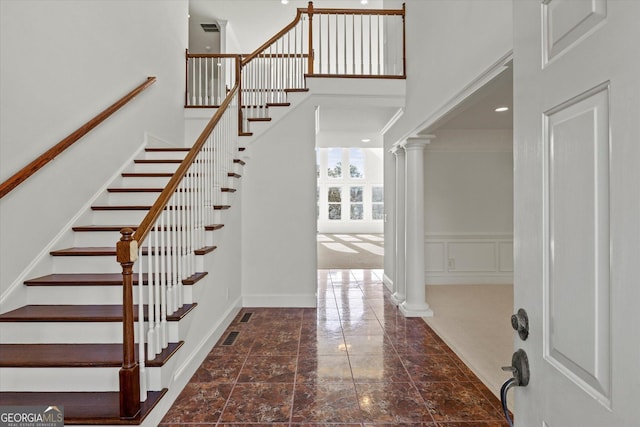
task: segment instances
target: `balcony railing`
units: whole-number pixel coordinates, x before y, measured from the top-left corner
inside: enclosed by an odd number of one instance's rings
[[[246,123],[250,119],[266,118],[268,107],[286,102],[286,92],[306,89],[306,77],[389,78],[405,78],[405,40],[404,9],[316,9],[311,1],[306,8],[298,8],[294,20],[252,53],[242,56],[239,111],[242,130],[247,129]],[[227,90],[235,84],[235,74],[232,70],[234,55],[220,54],[192,54],[187,52],[185,107],[215,107],[221,102]]]

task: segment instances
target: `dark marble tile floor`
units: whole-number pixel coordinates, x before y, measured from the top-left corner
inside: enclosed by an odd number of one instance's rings
[[[382,270],[318,270],[318,305],[317,309],[269,308],[243,308],[239,314],[190,380],[162,421],[161,427],[213,426],[224,427],[374,427],[507,427],[500,410],[500,403],[421,318],[405,318],[389,300],[389,292],[382,283]],[[240,332],[232,345],[221,345],[229,332]],[[252,313],[248,322],[239,322],[246,313]]]

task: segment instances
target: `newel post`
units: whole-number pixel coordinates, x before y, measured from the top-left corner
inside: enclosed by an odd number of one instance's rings
[[[309,35],[308,50],[309,54],[308,55],[308,74],[313,76],[314,72],[314,63],[313,40],[313,23],[312,25],[314,8],[312,0],[308,4],[309,26],[308,37]]]
[[[125,227],[121,232],[121,238],[116,247],[116,253],[117,261],[122,265],[123,283],[123,363],[119,373],[120,397],[120,418],[135,418],[140,410],[140,375],[139,366],[135,357],[134,322],[133,299],[133,267],[138,255],[138,242],[132,238],[133,230]]]

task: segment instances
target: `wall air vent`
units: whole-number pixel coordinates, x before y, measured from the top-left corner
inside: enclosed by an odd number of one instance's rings
[[[200,24],[204,31],[205,32],[218,32],[220,31],[219,27],[217,23],[202,23]]]

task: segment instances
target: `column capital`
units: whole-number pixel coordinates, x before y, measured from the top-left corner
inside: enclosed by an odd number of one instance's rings
[[[396,155],[401,152],[404,151],[404,146],[403,148],[402,142],[397,142],[393,144],[391,149],[388,151],[390,152],[395,155]]]
[[[406,150],[413,149],[422,149],[429,144],[435,139],[435,135],[420,135],[418,136],[406,138],[408,139],[401,144]]]

